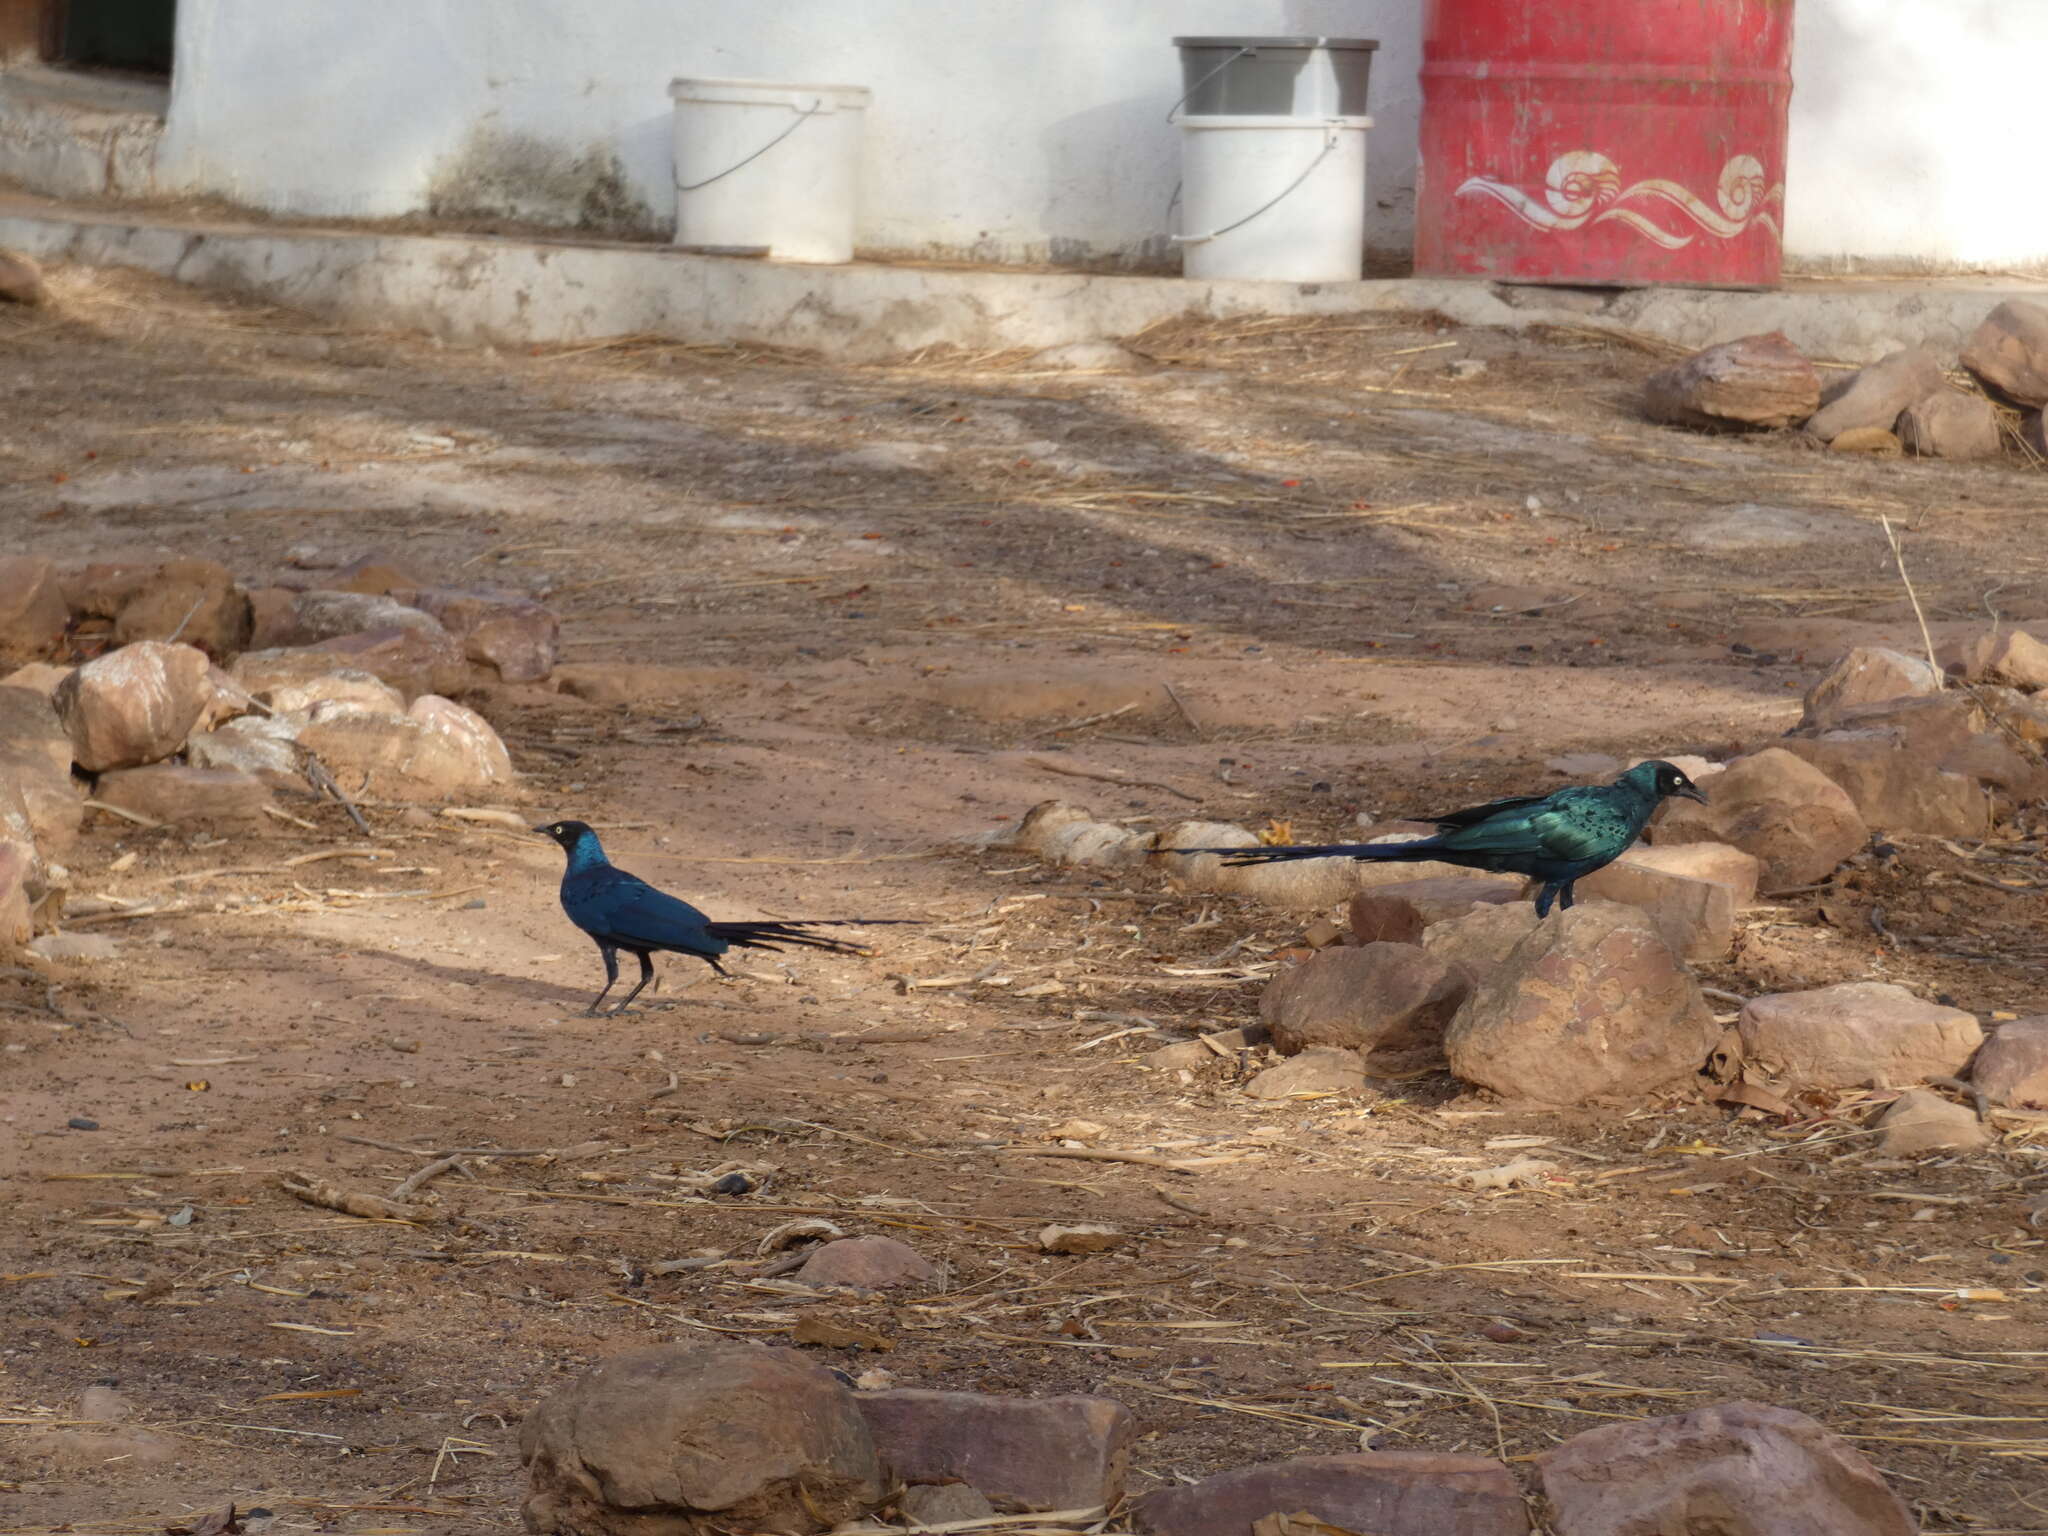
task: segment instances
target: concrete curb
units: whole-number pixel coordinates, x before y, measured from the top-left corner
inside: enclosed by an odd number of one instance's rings
[[[1309,284],[888,265],[802,266],[692,255],[656,246],[216,223],[128,211],[109,212],[0,196],[0,243],[45,261],[141,269],[173,280],[284,304],[364,328],[417,330],[463,343],[567,344],[640,333],[696,343],[747,343],[809,349],[842,361],[880,361],[942,343],[980,352],[1124,336],[1185,313],[1214,318],[1433,310],[1460,324],[1520,328],[1541,324],[1637,331],[1693,348],[1776,328],[1815,358],[1859,364],[1919,342],[1952,353],[1994,304],[2016,295],[2048,298],[2048,283],[1987,279],[1828,282],[1766,293],[1656,288],[1607,293],[1425,278]]]

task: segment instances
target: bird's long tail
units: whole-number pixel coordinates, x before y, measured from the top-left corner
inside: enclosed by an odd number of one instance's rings
[[[903,925],[916,921],[903,919],[848,919],[843,920],[763,921],[716,921],[706,925],[710,934],[737,947],[778,951],[786,946],[846,954],[868,953],[869,946],[811,931],[824,927]]]
[[[1428,860],[1438,855],[1441,850],[1436,838],[1425,838],[1413,842],[1386,844],[1297,845],[1181,850],[1175,850],[1183,854],[1208,853],[1221,856],[1226,866],[1237,867],[1311,859],[1344,857],[1365,861],[1401,861]]]

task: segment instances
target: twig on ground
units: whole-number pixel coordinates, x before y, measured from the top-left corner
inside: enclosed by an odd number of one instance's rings
[[[1880,520],[1902,583],[1906,591],[1920,629],[1927,660],[1934,674],[1937,690],[1946,685],[1945,672],[1936,657],[1936,652],[1921,603],[1904,563],[1900,545],[1888,516],[1881,513]]]
[[[288,1173],[280,1176],[279,1185],[285,1192],[306,1203],[360,1218],[423,1224],[438,1220],[437,1213],[427,1209],[318,1181],[309,1175]]]

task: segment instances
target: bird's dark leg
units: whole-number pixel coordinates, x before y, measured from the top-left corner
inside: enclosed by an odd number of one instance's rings
[[[616,1014],[624,1012],[641,991],[645,989],[654,976],[654,969],[650,952],[637,950],[636,954],[641,968],[641,975],[639,981],[612,1012]]]
[[[1535,912],[1539,922],[1547,916],[1558,888],[1548,882],[1540,887],[1535,899]]]
[[[1573,882],[1565,882],[1561,888],[1559,904],[1561,910],[1570,910],[1574,904],[1574,895]]]
[[[617,981],[618,973],[616,950],[613,946],[600,943],[599,947],[607,975],[607,981],[604,987],[586,1010],[586,1016],[597,1016],[601,1013],[599,1006]]]

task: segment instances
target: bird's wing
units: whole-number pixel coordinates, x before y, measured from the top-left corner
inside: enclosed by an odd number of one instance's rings
[[[1608,818],[1588,817],[1569,802],[1559,805],[1544,796],[1519,803],[1509,802],[1493,817],[1456,828],[1441,835],[1441,844],[1446,850],[1469,854],[1503,854],[1532,855],[1564,864],[1609,856],[1628,846],[1626,837],[1617,844],[1613,829],[1603,824]]]
[[[1431,818],[1438,826],[1446,830],[1473,825],[1502,814],[1539,806],[1553,797],[1547,796],[1523,796],[1500,799],[1480,805],[1450,812]]]
[[[564,905],[574,921],[597,939],[627,946],[719,953],[726,946],[709,932],[709,920],[703,912],[625,872],[611,868],[603,879],[593,880],[564,893]]]

